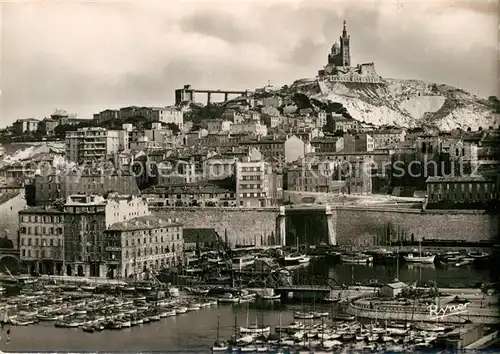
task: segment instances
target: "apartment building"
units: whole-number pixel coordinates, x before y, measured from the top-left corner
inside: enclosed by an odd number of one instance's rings
[[[364,134],[350,135],[352,134],[345,134],[343,138],[344,140],[344,152],[350,153],[359,152],[370,152],[374,151],[375,147],[375,141],[370,135],[362,133]]]
[[[103,233],[111,224],[150,214],[147,203],[143,199],[131,196],[110,195],[107,199],[101,196],[91,195],[73,195],[69,197],[64,205],[64,255],[67,275],[92,276],[103,277],[110,276],[109,271]]]
[[[12,126],[15,133],[20,135],[27,132],[36,132],[38,129],[40,121],[36,119],[32,118],[27,118],[23,119],[19,119],[14,122]]]
[[[104,242],[106,254],[106,260],[109,267],[109,278],[125,278],[144,279],[150,271],[158,270],[167,267],[173,267],[183,264],[184,252],[183,226],[178,219],[162,218],[151,215],[147,215],[112,224],[104,233]]]
[[[54,275],[65,275],[63,267],[64,261],[64,215],[62,207],[31,207],[19,211],[18,215],[19,219],[19,236],[20,260],[26,265],[27,269],[30,273],[34,273]]]
[[[383,129],[379,130],[375,130],[367,132],[374,140],[374,145],[375,149],[385,148],[386,147],[395,145],[405,141],[406,133],[406,129]]]
[[[79,163],[96,162],[100,162],[104,161],[119,151],[119,136],[118,131],[113,131],[98,127],[91,127],[89,128],[80,128],[76,131],[70,131],[66,132],[65,144],[66,152],[66,159]]]
[[[171,123],[175,124],[182,130],[184,126],[184,112],[174,107],[166,107],[162,108],[153,108],[150,116],[151,121],[158,121],[166,124]]]
[[[110,192],[115,192],[119,194],[141,195],[135,178],[129,171],[119,171],[119,173],[111,171],[108,175],[102,171],[86,169],[82,171],[55,171],[49,174],[36,174],[31,184],[26,185],[26,200],[28,205],[33,206],[40,206],[49,205],[60,199],[66,200],[71,195],[77,194],[98,195],[103,196]]]
[[[431,176],[426,180],[428,204],[444,204],[448,207],[455,205],[464,205],[473,206],[477,205],[479,208],[483,208],[488,204],[499,200],[499,178],[476,176]]]
[[[246,122],[234,123],[230,125],[229,130],[231,134],[248,134],[256,136],[267,136],[267,126],[259,122],[253,121],[244,121]]]
[[[318,137],[311,140],[311,144],[315,152],[322,152],[326,153],[330,152],[332,153],[342,151],[344,148],[344,137]]]
[[[96,125],[97,124],[98,125],[103,123],[109,120],[115,119],[119,119],[120,117],[120,110],[107,109],[105,110],[100,112],[93,115],[93,119]]]
[[[287,137],[285,136],[269,136],[258,140],[248,141],[241,141],[240,146],[251,148],[255,148],[260,151],[264,159],[273,159],[277,161],[293,162],[303,157],[308,153],[311,152],[311,148],[310,144],[307,144],[295,135]]]
[[[241,207],[252,207],[250,208],[272,206],[272,197],[270,193],[270,181],[272,174],[272,167],[268,162],[262,161],[251,161],[249,158],[249,161],[237,162],[235,167],[236,175],[236,195],[237,205]]]

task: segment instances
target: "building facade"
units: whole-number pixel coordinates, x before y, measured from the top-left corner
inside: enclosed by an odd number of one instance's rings
[[[236,193],[237,205],[241,207],[264,207],[272,205],[272,198],[270,194],[270,181],[272,174],[272,167],[269,163],[262,161],[245,161],[236,163]]]
[[[35,175],[33,183],[35,194],[34,200],[27,200],[28,205],[38,206],[49,205],[59,199],[66,200],[70,195],[77,194],[98,195],[103,196],[111,192],[115,192],[121,195],[129,194],[138,196],[140,193],[135,177],[127,171],[120,171],[120,173],[114,173],[106,174],[101,171],[92,171],[70,171],[61,171],[60,173],[42,174]]]
[[[119,136],[118,131],[112,131],[97,127],[93,127],[89,128],[80,128],[76,131],[70,131],[66,133],[65,145],[66,147],[66,159],[79,163],[94,162],[102,162],[109,158],[119,151]]]
[[[427,198],[428,204],[466,205],[472,206],[476,205],[483,207],[492,202],[498,201],[499,195],[498,179],[479,176],[456,176],[452,177],[437,176],[428,178],[426,182],[427,190]]]
[[[27,132],[31,132],[32,133],[37,131],[39,126],[40,121],[36,119],[32,118],[27,118],[25,119],[19,119],[15,122],[13,124],[13,129],[16,134],[20,135]]]
[[[107,262],[107,253],[104,238],[104,231],[112,224],[149,214],[148,204],[142,199],[137,197],[113,195],[106,199],[100,196],[92,195],[73,195],[68,197],[64,207],[64,252],[66,271],[66,275],[72,275],[92,277],[110,277],[110,269]]]
[[[150,215],[135,218],[112,224],[104,233],[104,240],[107,262],[109,266],[109,277],[114,278],[120,278],[125,279],[129,278],[140,279],[146,278],[149,272],[166,268],[174,267],[183,264],[184,252],[183,226],[178,219],[165,219]]]
[[[24,209],[19,211],[19,235],[20,259],[26,266],[28,271],[33,274],[34,273],[54,275],[64,275],[64,214],[62,208],[50,207],[33,207]]]

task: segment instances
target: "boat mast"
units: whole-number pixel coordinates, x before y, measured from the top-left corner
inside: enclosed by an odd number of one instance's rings
[[[216,343],[220,342],[219,341],[219,329],[220,321],[219,323],[220,319],[220,314],[218,314],[217,321],[217,330]]]
[[[397,257],[397,270],[396,268],[397,274],[396,273],[397,277],[396,277],[398,280],[399,282],[399,246],[397,249],[396,259]]]
[[[234,329],[235,343],[236,343],[238,339],[237,332],[238,334],[237,329],[237,315],[235,315]]]
[[[280,327],[279,336],[279,341],[278,343],[280,347],[281,344],[281,337],[282,329],[281,325],[282,327],[281,316],[281,312],[280,310],[279,317],[279,329]]]

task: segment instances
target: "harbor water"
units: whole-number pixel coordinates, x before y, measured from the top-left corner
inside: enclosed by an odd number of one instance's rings
[[[1,332],[0,351],[127,351],[136,352],[140,351],[187,352],[210,352],[209,348],[216,339],[218,317],[220,339],[228,339],[235,333],[235,318],[238,327],[256,323],[273,326],[281,324],[285,325],[293,320],[293,311],[312,310],[334,312],[339,311],[336,305],[303,303],[297,302],[284,305],[279,302],[269,303],[256,302],[247,304],[213,306],[173,317],[163,318],[159,321],[120,330],[107,330],[102,332],[86,333],[77,328],[56,328],[52,322],[42,322],[29,326],[5,326]],[[295,270],[296,276],[300,278],[310,275],[334,277],[342,283],[362,282],[366,283],[373,279],[377,279],[379,283],[394,280],[398,275],[400,280],[407,282],[435,280],[439,286],[467,286],[473,283],[490,281],[488,271],[471,266],[463,267],[447,267],[401,264],[398,271],[395,265],[371,265],[325,264],[325,260],[315,260],[305,267]],[[10,340],[7,344],[6,329],[11,328]]]
[[[393,282],[396,278],[401,281],[408,283],[417,281],[421,286],[430,281],[435,281],[439,287],[447,288],[448,287],[473,287],[478,283],[492,282],[496,281],[488,266],[477,267],[472,265],[461,267],[450,265],[411,263],[400,262],[400,264],[345,264],[347,263],[334,264],[324,259],[318,259],[310,262],[307,267],[299,268],[294,271],[294,280],[297,282],[304,282],[311,278],[311,281],[323,278],[333,278],[344,284],[348,284],[358,283],[369,284],[375,282],[382,284],[389,282]]]

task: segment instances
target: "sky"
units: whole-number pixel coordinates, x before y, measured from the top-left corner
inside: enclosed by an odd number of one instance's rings
[[[457,86],[480,96],[498,95],[498,1],[482,2],[438,1],[278,1],[141,1],[73,2],[43,1],[17,2],[8,0],[0,6],[1,31],[0,62],[0,126],[10,125],[15,119],[32,117],[41,119],[59,108],[85,119],[104,109],[135,105],[167,106],[174,103],[174,90],[188,83],[197,88],[230,89],[252,89],[269,84],[280,86],[301,78],[312,77],[326,64],[328,52],[341,33],[344,19],[351,38],[351,64],[374,62],[379,75],[390,78],[417,79]]]

